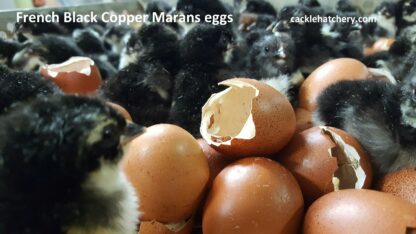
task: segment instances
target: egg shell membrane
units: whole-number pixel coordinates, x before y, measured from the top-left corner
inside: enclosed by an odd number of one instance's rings
[[[322,133],[329,137],[336,147],[329,149],[329,154],[337,159],[337,163],[338,167],[334,173],[332,181],[334,187],[334,191],[338,191],[342,189],[346,189],[353,188],[360,189],[364,187],[365,182],[366,178],[366,174],[360,164],[360,156],[354,147],[348,144],[343,140],[341,136],[337,134],[333,131],[325,127],[321,127]]]
[[[63,72],[68,73],[75,72],[83,74],[87,76],[91,75],[92,71],[91,67],[95,65],[95,63],[92,59],[85,57],[71,57],[70,59],[60,64],[54,64],[45,66],[45,69],[47,69],[48,75],[53,78],[57,78],[58,74]]]

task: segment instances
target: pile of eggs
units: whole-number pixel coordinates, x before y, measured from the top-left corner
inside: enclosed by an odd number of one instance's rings
[[[416,233],[416,169],[408,169],[392,173],[377,181],[373,181],[372,169],[368,156],[358,141],[342,130],[324,126],[314,126],[311,115],[316,107],[316,100],[320,93],[331,84],[342,80],[365,79],[376,79],[369,69],[357,60],[346,58],[331,60],[318,68],[302,84],[299,95],[299,106],[295,111],[286,97],[270,86],[257,80],[242,78],[236,78],[220,82],[228,88],[211,96],[202,109],[201,127],[200,131],[203,138],[197,139],[180,127],[167,124],[153,125],[131,142],[122,160],[121,167],[137,193],[140,203],[140,234],[177,234],[201,233],[208,234],[259,233],[263,234],[290,233]],[[64,65],[45,67],[41,72],[44,76],[55,81],[63,90],[87,94],[93,92],[100,81],[90,60],[78,58]],[[66,84],[70,73],[76,70],[83,82],[91,82],[86,90],[75,90]],[[109,103],[130,121],[129,113],[119,105]]]

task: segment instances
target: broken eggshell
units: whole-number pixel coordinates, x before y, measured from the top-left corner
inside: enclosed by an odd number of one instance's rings
[[[272,87],[257,80],[241,78],[236,78],[224,81],[218,84],[229,86],[226,90],[212,95],[202,108],[202,118],[200,131],[203,138],[216,150],[232,158],[238,158],[255,155],[270,155],[279,151],[289,142],[294,133],[296,125],[296,119],[294,111],[290,103],[287,98]]]
[[[349,58],[338,58],[325,63],[313,71],[302,84],[299,91],[299,106],[307,110],[312,111],[316,110],[318,96],[327,88],[331,85],[343,80],[359,80],[366,79],[370,78],[370,73],[366,66],[361,62],[355,59]]]
[[[294,136],[292,140],[285,149],[276,155],[276,159],[289,170],[290,170],[297,180],[303,192],[306,206],[310,205],[312,202],[324,194],[342,189],[355,188],[370,188],[372,180],[372,171],[368,156],[357,140],[341,130],[329,127],[313,127]]]
[[[394,172],[392,172],[384,176],[376,185],[376,189],[384,192],[389,193],[408,201],[416,205],[416,168],[410,168],[408,169],[404,169]]]
[[[128,111],[123,107],[122,106],[112,102],[107,102],[108,106],[109,105],[119,113],[128,121],[132,121],[132,118]]]
[[[87,57],[73,57],[68,60],[60,64],[56,64],[48,65],[41,67],[40,72],[42,76],[55,82],[58,87],[66,93],[87,95],[94,94],[99,88],[101,84],[102,80],[101,75],[98,69],[93,60]]]
[[[313,203],[308,210],[304,219],[303,234],[350,234],[387,233],[385,234],[396,233],[416,233],[416,206],[408,202],[398,198],[390,194],[364,189],[347,189],[325,195]]]
[[[271,234],[282,233],[289,234],[298,232],[300,227],[303,216],[303,200],[300,188],[292,174],[286,169],[278,163],[270,159],[258,157],[240,159],[226,167],[215,179],[211,190],[207,198],[203,215],[203,234],[252,234],[256,233],[263,234]]]
[[[369,48],[365,48],[364,53],[365,56],[373,55],[374,54],[383,51],[388,51],[391,47],[395,41],[394,38],[380,38],[370,47]]]

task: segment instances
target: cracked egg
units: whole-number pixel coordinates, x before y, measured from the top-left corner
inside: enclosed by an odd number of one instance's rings
[[[212,95],[202,109],[201,134],[208,144],[218,151],[232,158],[238,158],[256,155],[270,155],[279,151],[289,142],[294,133],[296,125],[296,119],[294,111],[290,103],[286,97],[270,86],[257,80],[241,78],[235,78],[218,83],[229,87],[221,92]]]
[[[354,188],[358,189],[371,187],[372,178],[372,169],[367,154],[357,140],[345,132],[341,130],[329,127],[313,127],[294,136],[292,140],[285,149],[276,155],[276,159],[292,172],[296,178],[302,190],[305,200],[305,205],[310,205],[314,200],[327,193],[343,189]]]
[[[93,60],[87,57],[73,57],[68,60],[60,64],[55,64],[43,66],[40,70],[40,74],[44,77],[53,81],[60,89],[66,93],[75,94],[80,94],[85,95],[94,94],[99,88],[101,84],[102,80],[101,75],[98,69]]]

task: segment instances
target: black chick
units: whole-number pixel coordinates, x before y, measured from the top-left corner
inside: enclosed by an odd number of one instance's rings
[[[76,56],[82,56],[84,55],[83,51],[79,48],[71,38],[64,37],[50,34],[52,35],[42,35],[37,38],[33,40],[28,41],[23,44],[22,48],[19,52],[14,55],[12,63],[13,67],[17,69],[21,69],[25,71],[34,71],[39,69],[42,65],[49,64],[61,63],[67,60],[71,57]]]
[[[373,14],[369,16],[376,19],[376,22],[370,22],[363,25],[364,27],[365,35],[367,36],[366,40],[366,44],[371,44],[377,40],[382,37],[394,38],[397,33],[397,24],[396,20],[398,12],[397,11],[397,4],[393,2],[383,2],[375,9]]]
[[[290,100],[294,100],[296,88],[302,83],[303,77],[298,68],[296,56],[296,49],[291,36],[287,33],[276,33],[266,32],[257,39],[252,45],[249,53],[247,57],[247,62],[246,66],[250,70],[247,72],[249,77],[255,78],[267,83],[288,97]]]
[[[315,120],[317,124],[333,126],[344,130],[356,138],[362,145],[369,154],[376,176],[381,176],[389,172],[395,171],[407,167],[416,167],[416,149],[415,145],[416,139],[416,97],[415,93],[416,87],[416,69],[414,69],[411,80],[400,87],[384,81],[369,80],[365,81],[344,81],[331,86],[322,93],[318,100],[318,108],[315,114]]]
[[[110,79],[104,84],[103,91],[105,96],[112,101],[118,103],[127,109],[135,122],[148,126],[158,123],[166,122],[168,116],[171,103],[171,96],[173,79],[180,67],[179,46],[179,42],[178,35],[170,28],[162,24],[150,24],[142,27],[138,32],[137,47],[137,60],[121,70],[115,77]]]
[[[120,54],[124,48],[125,44],[133,30],[132,28],[126,25],[122,24],[118,24],[114,25],[108,25],[108,27],[103,36],[106,49],[112,51],[113,53]]]
[[[173,94],[173,100],[170,115],[170,122],[174,123],[184,128],[195,135],[199,135],[200,115],[203,104],[207,101],[211,94],[220,91],[217,83],[234,76],[228,66],[224,61],[228,50],[233,42],[234,37],[233,33],[229,27],[221,26],[215,26],[208,24],[200,24],[191,30],[181,42],[182,67],[175,79]]]
[[[3,66],[0,66],[0,114],[4,113],[11,107],[16,103],[29,100],[36,97],[49,96],[61,93],[59,89],[52,81],[45,79],[38,74],[31,72],[14,72]]]
[[[138,200],[131,185],[119,168],[118,164],[122,155],[121,139],[126,136],[136,135],[144,129],[136,125],[126,125],[125,119],[116,111],[104,103],[84,97],[70,96],[56,96],[46,99],[38,99],[18,107],[0,118],[0,232],[13,234],[24,233],[36,234],[51,233],[93,233],[130,234],[137,233],[138,209]]]
[[[398,4],[398,13],[399,11],[397,18],[398,18],[397,23],[398,25],[399,35],[406,38],[414,43],[416,42],[416,0],[401,0]]]
[[[13,57],[20,49],[22,45],[19,42],[12,40],[0,38],[0,64],[2,64],[6,65],[10,67],[12,62]]]
[[[277,12],[276,10],[270,2],[263,0],[248,0],[246,4],[246,6],[243,12],[248,13],[261,14],[265,14],[273,16],[277,16]]]

